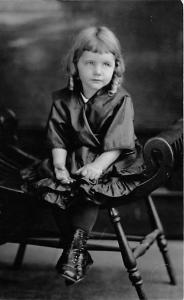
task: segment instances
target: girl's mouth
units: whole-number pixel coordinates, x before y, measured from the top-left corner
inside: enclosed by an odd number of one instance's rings
[[[92,79],[92,81],[97,82],[102,82],[102,80],[100,79]]]

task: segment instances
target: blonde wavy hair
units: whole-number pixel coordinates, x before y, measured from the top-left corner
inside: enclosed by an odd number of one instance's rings
[[[121,51],[121,47],[119,41],[115,35],[111,30],[104,26],[96,27],[98,26],[93,26],[82,30],[77,36],[75,40],[73,45],[68,54],[66,63],[67,73],[69,78],[68,83],[68,89],[73,90],[81,84],[79,79],[77,65],[79,59],[84,51],[90,51],[100,53],[100,54],[109,52],[113,54],[115,58],[115,69],[113,74],[112,79],[109,85],[109,89],[108,93],[112,95],[116,93],[118,88],[121,84],[123,80],[123,74],[125,70],[125,66],[123,57]]]

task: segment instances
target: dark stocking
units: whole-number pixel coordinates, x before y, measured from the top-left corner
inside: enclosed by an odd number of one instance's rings
[[[71,236],[76,228],[80,228],[87,232],[88,233],[90,233],[96,221],[98,214],[99,210],[98,206],[91,203],[82,203],[84,204],[79,204],[75,206],[74,206],[67,210],[63,210],[61,209],[57,206],[53,206],[52,210],[56,223],[61,234],[65,239],[66,240]]]
[[[97,219],[98,214],[99,210],[99,206],[95,205],[92,203],[84,203],[72,208],[71,209],[71,222],[72,220],[73,227],[82,229],[83,230],[88,233],[90,233]]]

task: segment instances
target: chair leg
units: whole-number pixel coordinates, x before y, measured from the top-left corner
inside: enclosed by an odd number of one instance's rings
[[[110,208],[109,212],[111,220],[114,226],[114,227],[117,237],[121,253],[124,264],[129,274],[129,277],[132,284],[135,288],[137,292],[139,299],[141,299],[146,300],[147,298],[144,292],[142,287],[143,281],[139,272],[137,268],[136,260],[131,249],[129,245],[125,234],[120,221],[120,217],[118,211],[114,208]]]
[[[20,269],[20,268],[22,264],[26,248],[26,244],[25,243],[21,243],[19,246],[13,265],[13,269]]]
[[[159,229],[160,233],[157,238],[157,243],[160,251],[163,257],[168,274],[170,279],[170,283],[174,285],[176,285],[176,278],[175,276],[173,267],[169,256],[167,242],[162,224],[157,211],[154,203],[151,196],[148,196],[148,202],[147,200],[149,214],[151,218],[153,227],[155,228],[155,227]]]

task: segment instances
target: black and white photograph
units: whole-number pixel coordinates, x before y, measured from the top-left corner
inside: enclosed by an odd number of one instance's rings
[[[184,300],[183,285],[183,75],[183,2],[177,0],[0,0],[0,300]]]

